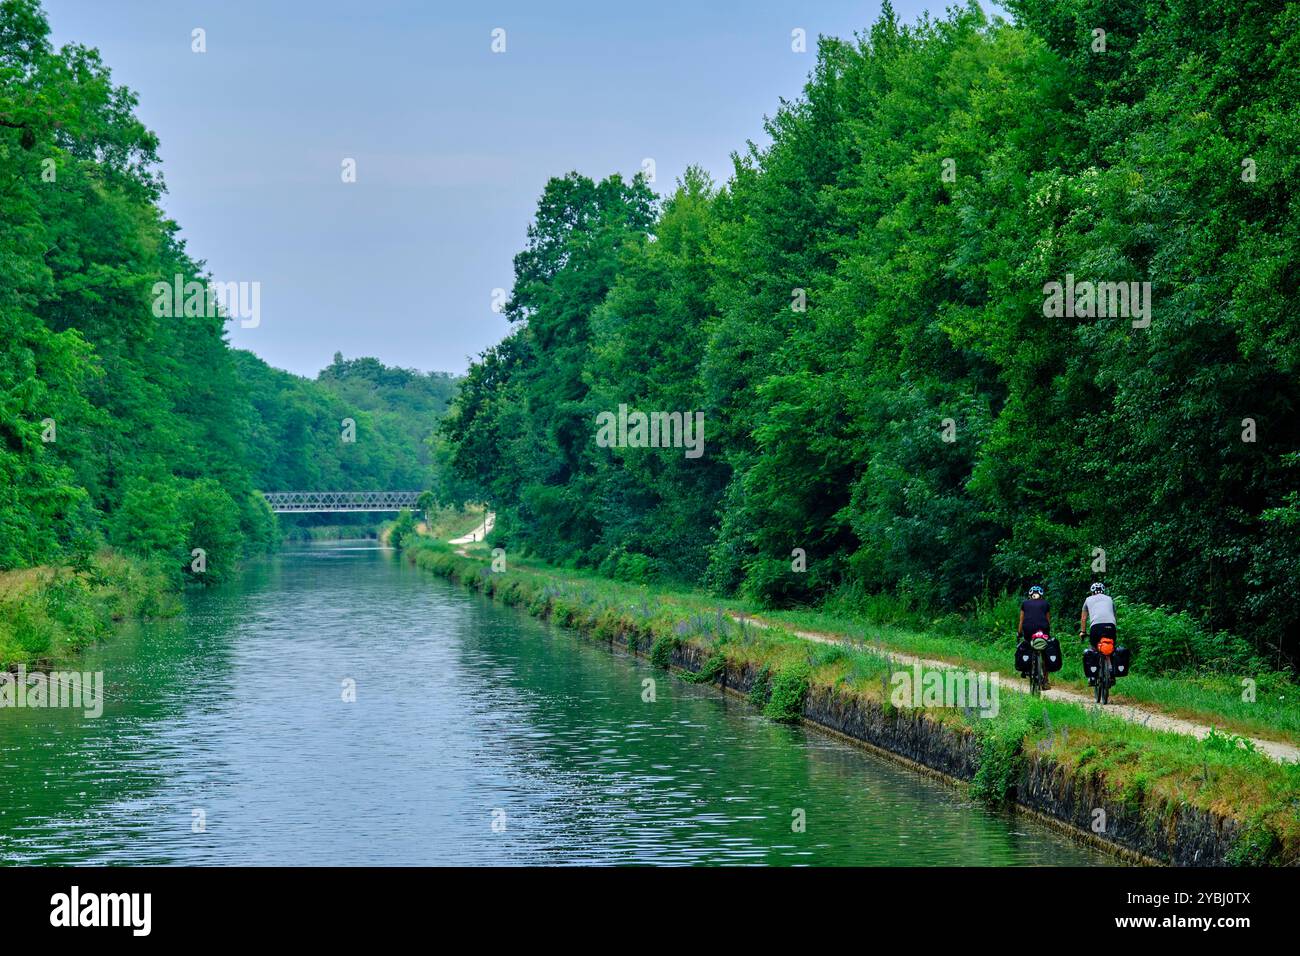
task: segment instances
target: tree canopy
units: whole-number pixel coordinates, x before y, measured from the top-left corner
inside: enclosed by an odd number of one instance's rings
[[[476,362],[444,427],[452,463],[498,511],[498,542],[616,573],[699,579],[773,603],[812,602],[835,592],[900,595],[915,608],[948,612],[1036,582],[1079,597],[1100,578],[1131,600],[1191,613],[1209,630],[1238,632],[1269,659],[1294,662],[1300,639],[1300,608],[1288,592],[1300,574],[1298,256],[1300,9],[1293,5],[1012,0],[1013,23],[987,19],[975,4],[904,26],[888,5],[872,28],[851,40],[823,38],[806,88],[766,121],[771,144],[737,152],[731,179],[719,188],[694,169],[652,208],[645,184],[567,175],[548,184],[516,266],[511,335]],[[676,448],[606,447],[595,441],[597,416],[624,406],[646,412],[705,412],[706,454],[692,461]],[[1150,297],[1119,314],[1087,305],[1051,314],[1046,287],[1077,280]]]
[[[456,386],[454,377],[385,367],[374,359],[336,360],[314,380],[300,379],[229,347],[220,309],[156,309],[155,283],[207,282],[203,264],[192,257],[157,204],[165,187],[158,167],[157,140],[134,116],[134,94],[115,84],[96,51],[74,44],[55,50],[37,0],[0,0],[0,570],[65,560],[107,541],[190,569],[193,548],[209,552],[204,581],[217,581],[246,553],[266,547],[275,538],[275,523],[256,490],[426,489],[431,483],[436,451],[432,433]],[[355,422],[355,441],[342,440],[343,419]]]

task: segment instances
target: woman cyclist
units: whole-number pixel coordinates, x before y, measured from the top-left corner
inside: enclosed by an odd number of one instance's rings
[[[1051,622],[1050,617],[1050,604],[1046,601],[1044,589],[1036,585],[1029,588],[1028,597],[1021,605],[1017,635],[1022,640],[1040,631],[1045,635],[1050,637]],[[1043,689],[1050,687],[1045,672],[1043,678]]]

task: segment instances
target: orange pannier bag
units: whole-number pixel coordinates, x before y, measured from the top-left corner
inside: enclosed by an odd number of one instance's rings
[[[1100,653],[1106,656],[1110,656],[1114,650],[1114,640],[1109,637],[1103,637],[1099,639],[1097,647]]]

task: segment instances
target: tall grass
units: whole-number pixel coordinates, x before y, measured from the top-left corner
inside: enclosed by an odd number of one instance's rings
[[[21,578],[22,586],[6,588],[0,596],[0,668],[41,664],[68,658],[87,645],[110,634],[115,623],[128,619],[173,615],[180,610],[173,577],[163,566],[106,549],[95,556],[84,572],[49,568]]]

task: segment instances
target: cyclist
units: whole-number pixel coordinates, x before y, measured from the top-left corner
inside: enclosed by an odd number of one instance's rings
[[[1081,639],[1087,634],[1091,647],[1095,650],[1101,637],[1110,637],[1113,641],[1117,637],[1115,612],[1113,600],[1105,592],[1105,586],[1099,582],[1091,584],[1089,597],[1085,600],[1081,612],[1079,635]]]
[[[1018,638],[1023,639],[1040,631],[1049,637],[1051,628],[1050,611],[1050,604],[1045,598],[1045,593],[1043,587],[1035,585],[1029,589],[1028,598],[1022,601],[1017,632]],[[1043,678],[1043,689],[1050,687],[1045,672]]]

